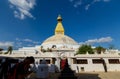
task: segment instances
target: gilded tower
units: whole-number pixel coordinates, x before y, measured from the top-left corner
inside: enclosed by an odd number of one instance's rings
[[[55,35],[60,35],[58,34],[64,35],[64,29],[62,23],[62,17],[59,15],[57,19],[58,22],[56,27],[55,30]]]

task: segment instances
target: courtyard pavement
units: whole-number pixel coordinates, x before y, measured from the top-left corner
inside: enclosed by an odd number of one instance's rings
[[[79,78],[77,79],[120,79],[120,72],[106,72],[108,73],[102,72],[82,72],[75,75]],[[50,75],[50,78],[48,79],[58,79],[58,77],[60,74],[61,73],[56,73],[53,75],[54,74]],[[34,76],[35,78],[35,74],[32,74],[31,78],[28,79],[35,79]]]
[[[84,73],[81,73],[77,74],[78,78],[79,79],[120,79],[120,72],[106,72],[108,73],[102,72],[93,72],[87,73],[88,72]]]

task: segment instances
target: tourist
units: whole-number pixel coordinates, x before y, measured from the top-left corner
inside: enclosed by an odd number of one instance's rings
[[[7,75],[8,71],[10,68],[10,63],[8,58],[6,58],[2,60],[0,68],[0,79],[7,79]]]
[[[52,63],[54,62],[52,62],[49,67],[49,71],[50,77],[52,79],[54,79],[55,74],[56,70],[56,68],[55,64]]]
[[[37,73],[37,79],[48,79],[49,77],[49,66],[47,64],[46,60],[44,58],[38,66]]]
[[[9,74],[8,79],[25,79],[29,74],[30,76],[30,73],[34,72],[29,70],[30,66],[30,64],[33,64],[35,60],[34,61],[34,57],[30,56],[32,57],[26,57],[22,62],[18,63],[14,66],[13,66],[12,70]]]
[[[65,59],[66,61],[64,67],[59,76],[58,79],[77,79],[77,77],[75,75],[73,70],[69,67],[68,61],[69,60]]]
[[[64,68],[67,61],[68,62],[66,57],[63,57],[60,62],[60,66],[61,72]]]
[[[55,64],[50,64],[49,71],[51,73],[55,73],[56,69],[55,71]]]

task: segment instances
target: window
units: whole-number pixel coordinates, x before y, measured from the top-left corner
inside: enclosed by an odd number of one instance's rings
[[[77,62],[75,63],[80,64],[88,64],[88,63],[87,59],[79,59],[75,61]]]
[[[109,63],[112,64],[119,64],[120,63],[119,59],[108,59]]]
[[[55,64],[56,58],[52,58],[52,64]]]
[[[76,64],[76,58],[73,58],[73,64]]]
[[[103,60],[101,59],[92,59],[93,64],[102,64],[103,62]]]
[[[84,67],[81,67],[81,71],[84,71]]]

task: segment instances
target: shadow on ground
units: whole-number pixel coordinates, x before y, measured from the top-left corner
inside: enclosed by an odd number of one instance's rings
[[[81,73],[77,74],[78,79],[101,79],[99,76],[99,74],[95,74],[85,73]]]

